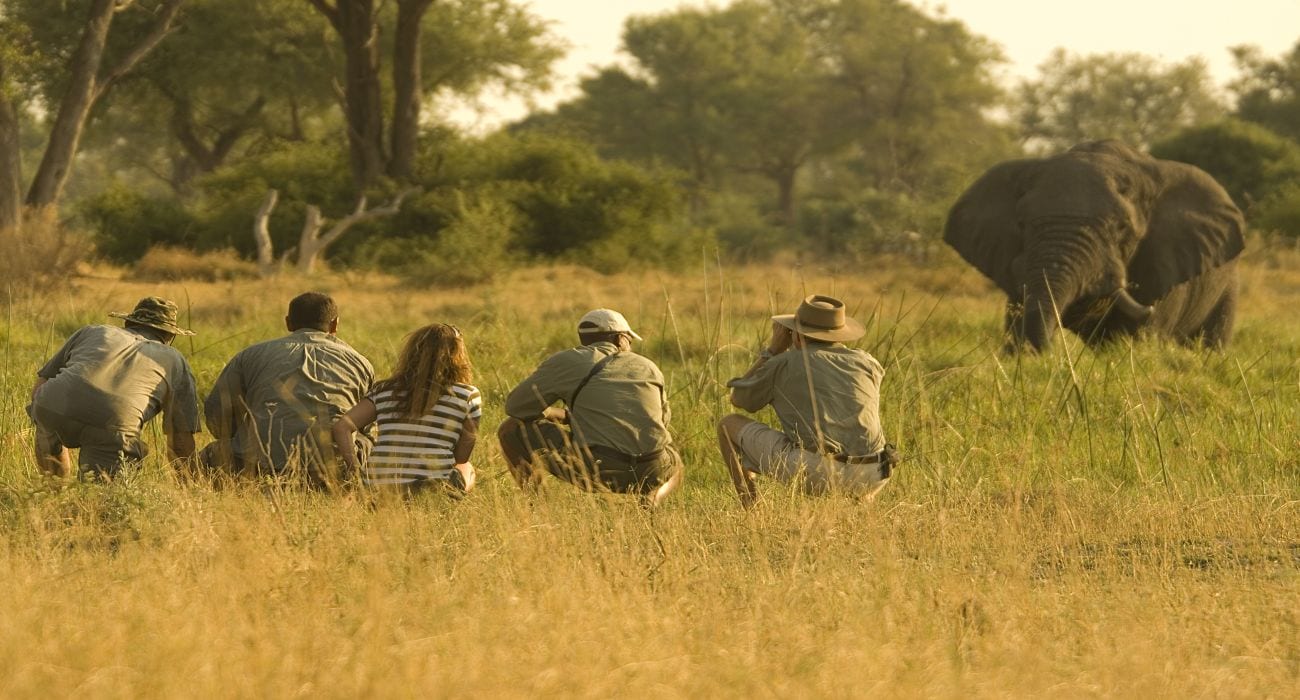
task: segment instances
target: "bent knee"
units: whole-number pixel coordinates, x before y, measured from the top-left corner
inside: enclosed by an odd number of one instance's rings
[[[737,414],[730,414],[722,418],[718,424],[718,429],[719,435],[723,435],[734,438],[742,428],[755,421],[745,416]]]
[[[519,419],[512,417],[507,417],[502,421],[497,430],[497,434],[498,438],[515,437],[524,426],[524,422]]]

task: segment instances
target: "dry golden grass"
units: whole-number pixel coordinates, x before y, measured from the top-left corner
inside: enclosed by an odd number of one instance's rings
[[[507,696],[795,697],[926,696],[1290,696],[1300,693],[1300,447],[1298,443],[1300,254],[1276,249],[1251,254],[1243,273],[1244,306],[1236,344],[1220,355],[1145,340],[1093,352],[1070,338],[1039,358],[998,355],[999,299],[986,282],[947,254],[923,268],[898,259],[838,270],[791,264],[722,269],[706,258],[693,270],[603,276],[580,268],[525,268],[484,287],[416,290],[364,275],[222,283],[74,280],[57,294],[13,298],[7,303],[0,399],[0,620],[0,696]],[[57,489],[36,477],[26,454],[31,431],[22,410],[33,372],[70,331],[154,293],[179,300],[198,336],[181,341],[205,391],[228,356],[248,343],[279,334],[286,300],[306,288],[324,288],[342,303],[342,334],[386,372],[404,332],[437,319],[466,330],[485,399],[485,426],[496,426],[505,392],[548,353],[573,343],[572,325],[582,310],[607,305],[626,312],[669,377],[677,438],[688,460],[688,483],[659,512],[647,513],[624,499],[585,496],[556,483],[531,503],[514,489],[494,443],[479,445],[480,488],[462,503],[431,496],[403,504],[243,487],[217,491],[177,482],[157,460],[126,483]],[[870,329],[862,344],[886,363],[883,422],[909,459],[875,503],[799,498],[765,482],[765,502],[749,514],[738,509],[714,447],[714,424],[728,409],[721,383],[745,368],[768,329],[767,318],[811,291],[840,294]]]

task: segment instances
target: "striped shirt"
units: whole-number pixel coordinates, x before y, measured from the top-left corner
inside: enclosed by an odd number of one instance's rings
[[[383,388],[368,395],[376,407],[379,436],[367,462],[365,480],[368,485],[394,485],[409,484],[424,480],[450,478],[455,462],[453,451],[466,420],[481,417],[481,395],[476,387],[466,384],[454,384],[437,401],[430,412],[413,420],[402,414],[399,401],[404,393]]]

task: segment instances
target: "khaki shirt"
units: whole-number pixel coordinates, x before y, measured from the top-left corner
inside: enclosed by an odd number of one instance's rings
[[[36,374],[47,380],[39,389],[35,399],[43,408],[86,424],[137,435],[144,424],[161,411],[166,434],[197,433],[200,428],[195,380],[188,362],[178,350],[149,336],[148,331],[104,325],[86,326],[73,333],[59,350]]]
[[[837,344],[806,341],[804,349],[792,348],[771,358],[744,377],[730,380],[727,384],[732,390],[732,404],[754,413],[768,405],[772,406],[786,435],[808,451],[851,456],[869,456],[881,450],[885,443],[879,419],[879,393],[884,371],[880,363],[868,353]]]
[[[632,455],[648,454],[671,444],[669,431],[670,411],[664,390],[664,376],[652,361],[631,351],[621,352],[584,386],[574,406],[569,404],[573,393],[595,364],[618,351],[617,346],[607,341],[554,353],[527,378],[511,391],[506,400],[505,410],[508,415],[524,421],[540,419],[545,409],[557,401],[563,401],[569,408],[574,437],[590,445],[599,445]]]
[[[277,471],[284,470],[292,456],[314,464],[317,460],[334,461],[331,428],[335,419],[358,403],[369,392],[375,376],[371,363],[345,342],[328,333],[312,329],[303,329],[279,338],[255,344],[237,353],[222,371],[204,403],[205,421],[215,438],[232,438],[234,454],[241,456],[246,464],[260,464]]]

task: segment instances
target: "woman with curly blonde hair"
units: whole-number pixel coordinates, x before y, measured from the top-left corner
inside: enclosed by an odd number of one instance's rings
[[[350,445],[353,433],[377,422],[379,437],[363,471],[365,484],[382,487],[397,487],[409,492],[439,482],[465,494],[474,486],[475,472],[469,460],[476,441],[478,421],[481,415],[481,392],[472,385],[472,369],[462,334],[454,325],[435,323],[408,334],[391,376],[376,383],[371,392],[334,423],[333,434],[336,445]],[[351,450],[338,449],[354,474],[361,467]]]

